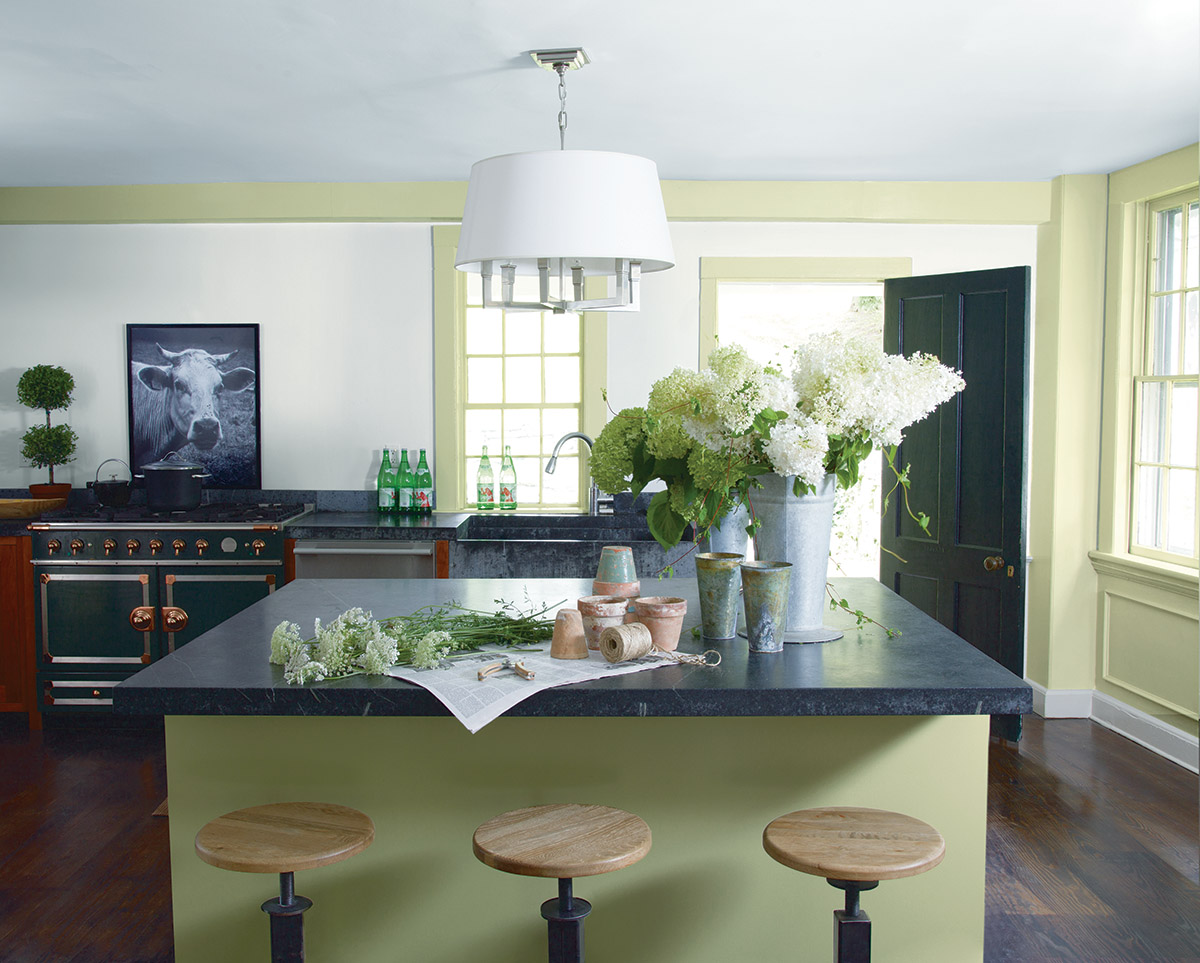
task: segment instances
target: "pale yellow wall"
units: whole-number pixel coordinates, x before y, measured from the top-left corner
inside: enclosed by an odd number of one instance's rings
[[[1146,254],[1141,242],[1146,200],[1195,186],[1200,176],[1200,145],[1194,145],[1112,173],[1107,198],[1107,282],[1105,288],[1104,392],[1096,549],[1089,556],[1099,581],[1092,605],[1095,614],[1094,689],[1195,737],[1200,704],[1200,621],[1197,570],[1132,556],[1128,551],[1129,464],[1131,447],[1132,375],[1135,362]]]
[[[1094,598],[1097,587],[1086,553],[1095,545],[1096,503],[1103,324],[1105,175],[1058,176],[1052,183],[1050,220],[1039,227],[1035,323],[1031,347],[1032,377],[1027,599],[1027,677],[1049,689],[1092,689],[1095,642]]]

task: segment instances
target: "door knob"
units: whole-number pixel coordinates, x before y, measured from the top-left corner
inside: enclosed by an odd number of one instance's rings
[[[155,622],[153,607],[145,606],[138,606],[133,609],[129,616],[129,620],[132,627],[136,630],[142,632],[149,632],[154,630]]]
[[[188,621],[188,615],[183,609],[176,607],[164,606],[162,610],[164,621],[164,630],[169,633],[179,631],[187,627]]]
[[[1005,565],[1003,557],[998,555],[985,557],[983,564],[985,570],[992,572],[997,571]]]

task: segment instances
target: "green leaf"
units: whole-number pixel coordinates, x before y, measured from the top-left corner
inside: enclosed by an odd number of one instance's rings
[[[656,540],[666,551],[679,544],[688,522],[671,508],[669,494],[665,489],[653,495],[647,511],[647,521],[649,530]]]

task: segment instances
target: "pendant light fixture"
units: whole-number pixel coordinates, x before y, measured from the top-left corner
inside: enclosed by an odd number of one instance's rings
[[[674,257],[655,163],[643,157],[615,152],[566,150],[566,71],[580,68],[590,61],[582,48],[531,52],[536,63],[559,76],[559,150],[505,154],[476,162],[471,170],[455,264],[458,269],[481,274],[484,306],[516,310],[566,312],[639,310],[639,275],[673,267]],[[517,276],[538,277],[538,301],[515,301],[514,286]],[[584,300],[584,278],[594,276],[607,277],[611,296]],[[494,297],[493,282],[499,276],[500,298]]]

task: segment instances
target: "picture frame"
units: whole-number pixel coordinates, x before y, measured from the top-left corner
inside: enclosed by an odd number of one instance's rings
[[[188,461],[202,465],[212,477],[205,479],[206,488],[261,489],[260,386],[259,324],[126,324],[129,463],[134,472],[174,451]]]

